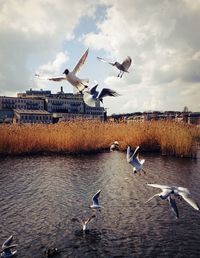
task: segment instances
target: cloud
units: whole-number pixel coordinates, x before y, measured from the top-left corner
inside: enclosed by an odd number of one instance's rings
[[[61,69],[61,67],[65,64],[66,64],[69,59],[69,58],[66,53],[60,52],[56,55],[55,61],[54,59],[52,62],[48,62],[47,64],[42,64],[44,65],[39,66],[38,71],[39,74],[47,75],[52,76],[52,75],[60,73]]]
[[[6,92],[18,92],[27,89],[32,82],[31,79],[38,68],[44,68],[50,71],[55,71],[62,64],[58,64],[65,55],[57,53],[64,52],[63,45],[66,40],[71,40],[75,37],[73,33],[76,26],[78,25],[83,14],[86,16],[92,17],[95,12],[95,1],[89,0],[84,1],[78,0],[74,1],[64,0],[51,0],[39,1],[41,0],[27,1],[21,0],[17,1],[13,0],[2,0],[0,3],[0,10],[1,14],[0,19],[0,46],[1,50],[0,57],[0,86],[1,84],[0,94],[4,94]],[[51,61],[56,57],[56,59],[52,64]]]
[[[138,0],[113,1],[104,0],[101,2],[107,5],[107,10],[105,19],[98,23],[98,32],[88,34],[84,36],[84,41],[86,45],[91,45],[93,49],[103,49],[107,54],[109,58],[121,60],[128,55],[132,57],[134,64],[134,71],[125,76],[123,84],[123,94],[130,96],[124,100],[119,101],[120,110],[126,111],[130,111],[132,105],[132,111],[136,110],[151,109],[169,109],[170,106],[176,109],[182,109],[184,102],[195,111],[199,107],[197,97],[194,97],[190,91],[184,97],[179,93],[186,90],[184,88],[190,88],[195,82],[196,95],[200,98],[199,88],[200,86],[200,77],[199,72],[200,64],[199,53],[200,39],[199,28],[200,18],[199,14],[200,10],[200,1],[181,1],[177,0],[173,1],[157,0],[143,2]],[[120,88],[120,86],[113,80],[109,76],[105,81],[108,85]],[[135,87],[137,85],[141,90],[130,90],[131,86]],[[110,103],[110,109],[114,110],[116,107],[112,108]]]

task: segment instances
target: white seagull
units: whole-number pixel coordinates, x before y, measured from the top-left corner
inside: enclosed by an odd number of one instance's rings
[[[116,62],[112,63],[100,57],[97,57],[100,61],[105,62],[109,64],[117,67],[120,71],[118,75],[118,77],[122,78],[122,77],[125,71],[126,72],[128,73],[128,70],[131,65],[132,61],[132,59],[128,56],[122,63]]]
[[[96,216],[95,214],[91,215],[87,220],[83,220],[78,218],[74,218],[73,217],[72,222],[77,222],[81,224],[82,225],[82,229],[84,233],[87,229],[87,226],[89,222],[93,220]]]
[[[110,146],[110,151],[120,150],[119,149],[119,142],[118,141],[114,141]]]
[[[131,149],[130,145],[128,145],[127,150],[127,162],[131,164],[133,167],[134,174],[135,173],[143,171],[145,174],[146,172],[142,167],[145,161],[146,160],[142,159],[140,161],[139,157],[138,152],[139,154],[139,146],[137,146],[134,152]]]
[[[84,92],[82,91],[88,87],[89,86],[85,84],[90,82],[89,81],[88,79],[81,79],[76,76],[76,73],[78,73],[85,62],[86,59],[88,55],[89,49],[86,50],[86,51],[80,59],[79,61],[72,71],[71,73],[67,68],[64,72],[63,71],[64,76],[57,77],[45,78],[40,77],[39,73],[34,75],[40,79],[47,79],[47,80],[59,82],[60,81],[66,80],[71,84],[72,84],[75,89],[77,89],[80,93]]]
[[[103,104],[103,98],[107,96],[110,96],[115,97],[120,95],[116,92],[112,90],[107,88],[103,88],[100,92],[96,90],[96,89],[98,85],[97,83],[96,85],[92,87],[89,91],[87,90],[83,92],[83,97],[85,104],[89,105],[87,106],[95,107],[98,100],[100,100]]]
[[[197,203],[192,199],[191,199],[189,190],[187,188],[181,187],[164,185],[154,184],[146,184],[149,185],[149,186],[161,189],[161,192],[154,195],[150,198],[148,199],[146,203],[153,199],[154,197],[158,196],[163,200],[168,199],[169,202],[173,211],[174,211],[178,218],[178,210],[176,206],[175,197],[182,198],[191,206],[196,210],[199,210],[199,207]]]
[[[102,190],[98,190],[96,194],[92,197],[92,202],[93,202],[91,206],[90,204],[90,208],[95,209],[100,209],[101,207],[99,204],[98,198],[99,198],[101,191]]]
[[[2,258],[8,258],[14,256],[17,252],[17,250],[14,250],[13,252],[12,248],[16,248],[18,246],[15,244],[12,245],[13,238],[12,234],[3,244],[2,246],[1,255]]]

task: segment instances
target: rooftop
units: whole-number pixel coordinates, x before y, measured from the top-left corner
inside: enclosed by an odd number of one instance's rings
[[[52,114],[45,110],[33,110],[29,109],[31,110],[27,109],[29,110],[25,109],[14,109],[14,113],[15,112],[19,114],[30,114],[45,115],[52,115]]]

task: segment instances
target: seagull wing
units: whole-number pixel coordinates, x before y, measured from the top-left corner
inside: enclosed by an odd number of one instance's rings
[[[73,70],[72,73],[75,74],[80,71],[81,68],[85,62],[87,58],[89,50],[89,47],[82,56],[77,64]]]
[[[110,62],[100,57],[97,57],[98,60],[105,63],[109,63]]]
[[[153,187],[158,188],[164,190],[162,189],[167,189],[172,190],[172,187],[165,185],[155,184],[151,184],[147,183],[147,185]]]
[[[134,160],[137,156],[139,152],[139,147],[138,145],[132,155],[132,157]]]
[[[41,80],[46,80],[55,81],[59,81],[66,80],[66,77],[63,76],[59,77],[42,77],[38,74],[35,74],[35,78],[36,77]]]
[[[59,82],[67,79],[65,78],[67,77],[51,77],[53,78],[48,78],[48,80],[53,81]]]
[[[121,66],[122,65],[125,71],[127,71],[129,68],[132,62],[132,60],[129,56],[122,62]]]
[[[96,215],[94,214],[88,218],[85,222],[86,225],[96,217]]]
[[[175,189],[179,192],[177,193],[184,192],[185,193],[190,194],[189,190],[187,188],[181,187],[175,187]]]
[[[182,196],[183,199],[191,206],[196,210],[199,210],[200,209],[198,204],[192,199],[190,197],[188,192],[179,192],[179,195]]]
[[[13,240],[13,235],[12,235],[7,239],[5,240],[2,246],[2,248],[4,248],[11,245],[11,244]]]
[[[9,249],[14,248],[18,246],[16,244],[12,244],[14,245],[4,246],[1,251],[2,252],[7,250],[11,250]]]
[[[133,154],[133,152],[130,146],[130,144],[127,148],[127,162],[129,162],[131,157]]]
[[[167,198],[169,202],[169,204],[173,212],[176,216],[176,218],[179,218],[179,214],[175,199],[170,196],[167,197],[169,198]]]
[[[98,97],[98,99],[102,99],[104,97],[108,96],[112,96],[115,97],[120,95],[116,92],[112,90],[107,88],[103,88],[100,93]]]
[[[97,83],[96,85],[91,88],[90,90],[90,94],[94,96],[95,97],[97,97],[98,93],[99,93],[96,89],[98,85]]]
[[[147,203],[153,199],[155,197],[160,195],[158,194],[156,194],[154,195],[148,199],[145,203]]]
[[[93,196],[92,200],[94,205],[99,205],[98,199],[101,192],[101,190],[97,190],[99,191]]]

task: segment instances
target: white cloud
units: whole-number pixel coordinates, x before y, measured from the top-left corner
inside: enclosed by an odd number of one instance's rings
[[[54,59],[52,62],[48,62],[47,64],[42,64],[44,65],[39,66],[38,71],[39,74],[47,75],[51,76],[57,74],[61,72],[61,67],[66,64],[69,59],[66,53],[60,52],[56,55],[55,61]]]
[[[149,109],[181,109],[185,105],[189,106],[191,110],[197,110],[199,106],[200,91],[198,90],[200,85],[200,77],[199,73],[200,65],[199,51],[200,41],[199,27],[200,21],[200,1],[181,1],[177,0],[173,1],[158,0],[148,1],[132,0],[118,1],[104,0],[101,2],[108,5],[105,19],[98,24],[98,32],[88,34],[84,36],[85,44],[92,46],[93,49],[103,49],[108,53],[108,57],[114,59],[121,60],[128,55],[132,57],[134,64],[134,71],[124,77],[123,86],[119,86],[115,81],[108,77],[105,81],[109,86],[124,87],[123,94],[130,97],[124,97],[124,101],[119,99],[119,106],[121,111],[131,111]],[[186,91],[188,94],[181,95],[180,92],[185,92],[186,88],[191,88],[195,82],[194,91]],[[140,90],[130,90],[131,85],[140,87]],[[196,97],[191,93],[196,91]],[[117,108],[112,108],[110,103],[110,109],[114,110]]]
[[[54,59],[59,52],[63,52],[63,42],[74,38],[74,29],[79,23],[83,15],[88,16],[93,16],[95,12],[95,1],[89,0],[84,1],[78,0],[74,1],[64,0],[46,0],[42,1],[38,0],[17,0],[1,0],[0,5],[0,47],[1,51],[0,56],[0,69],[1,73],[0,80],[0,94],[4,94],[8,90],[13,92],[25,90],[32,83],[30,80],[34,75],[38,67],[46,64],[46,68],[53,71],[57,69],[62,58],[51,64],[50,60]]]

